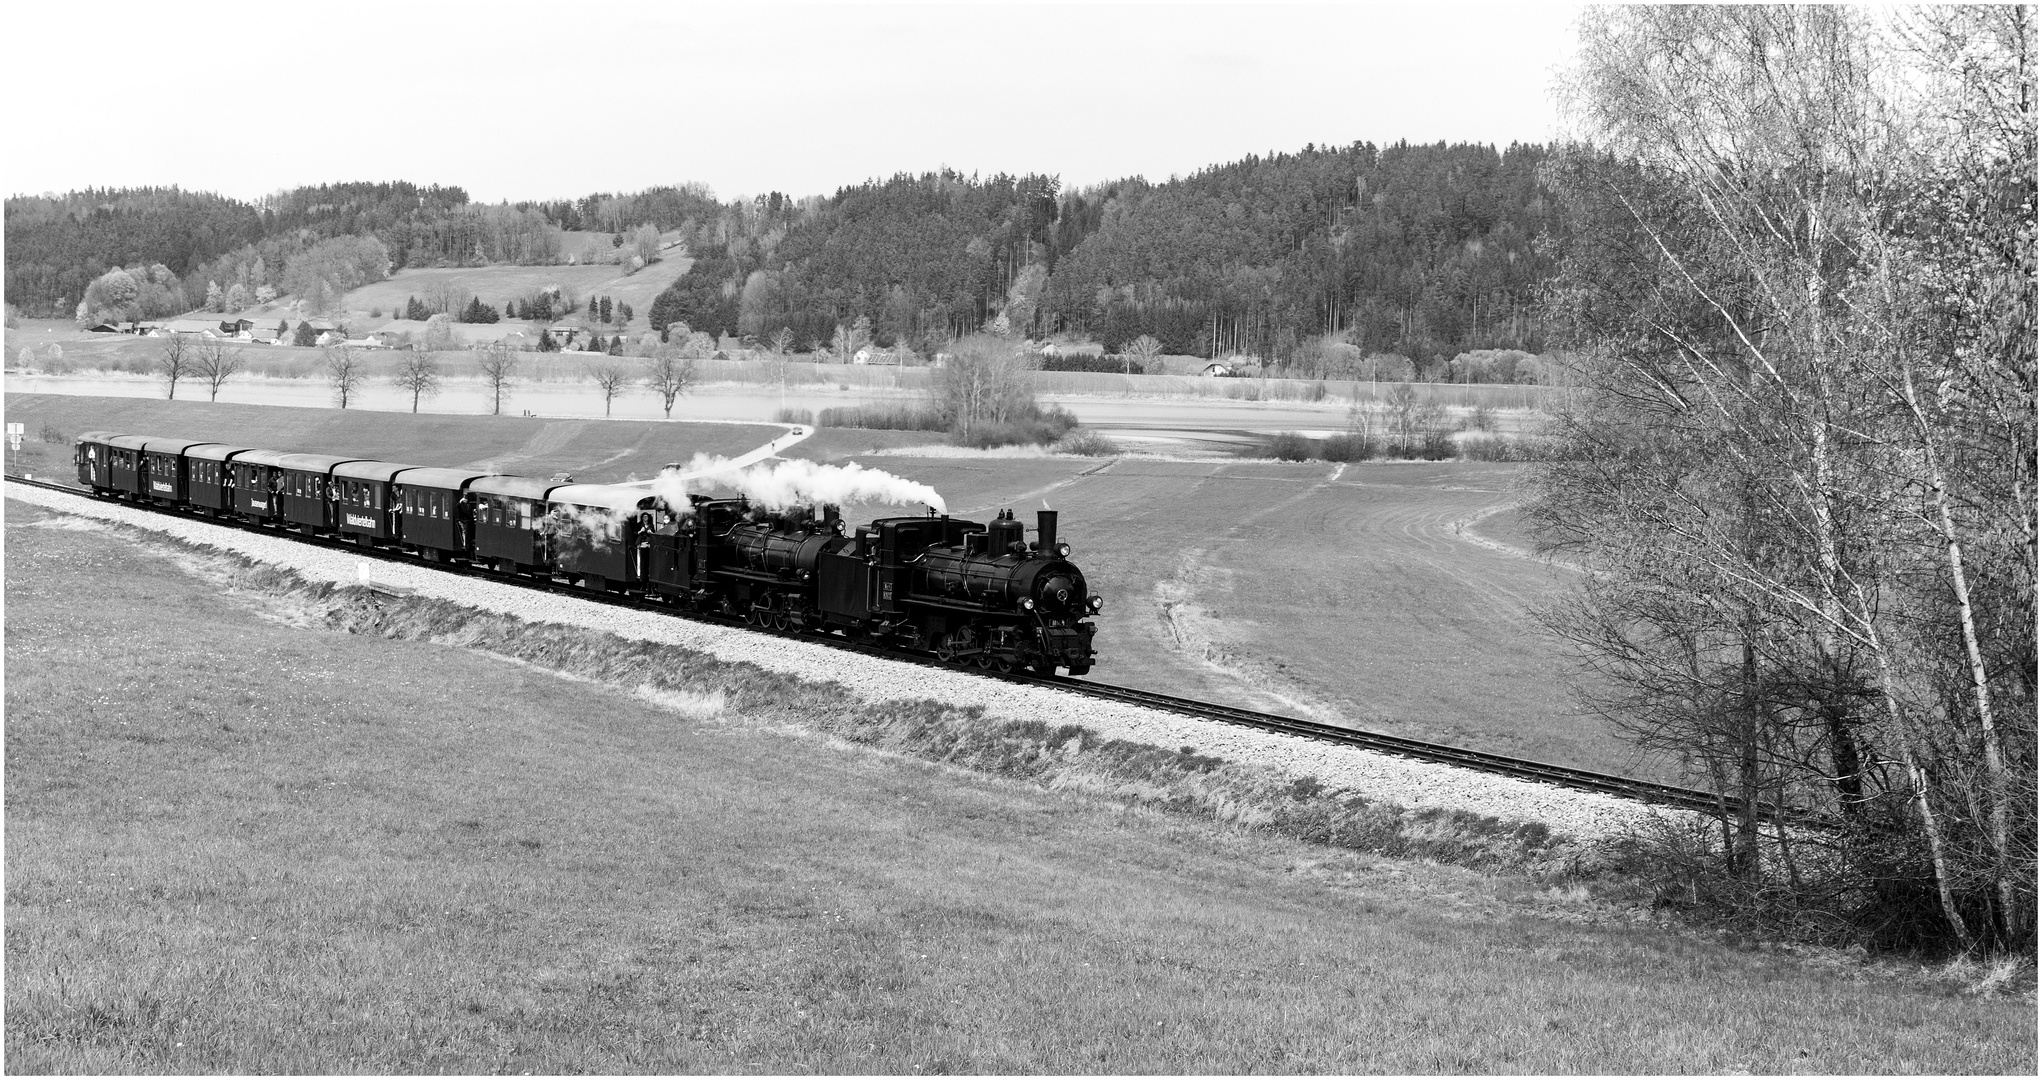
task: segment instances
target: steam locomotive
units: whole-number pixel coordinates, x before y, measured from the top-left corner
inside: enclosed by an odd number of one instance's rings
[[[96,495],[413,553],[428,561],[465,563],[506,574],[564,581],[590,590],[635,595],[776,629],[842,634],[897,649],[990,668],[1085,675],[1095,661],[1091,618],[1103,607],[1057,534],[1057,512],[1039,511],[1034,541],[1010,510],[983,524],[939,515],[881,518],[849,531],[836,505],[775,509],[691,492],[680,506],[643,486],[588,484],[164,438],[97,432],[79,436],[74,453],[79,481]]]

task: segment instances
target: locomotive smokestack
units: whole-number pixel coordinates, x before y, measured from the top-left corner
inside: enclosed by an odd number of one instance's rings
[[[1057,537],[1057,524],[1058,512],[1053,510],[1040,510],[1038,514],[1038,549],[1046,553],[1053,552]]]

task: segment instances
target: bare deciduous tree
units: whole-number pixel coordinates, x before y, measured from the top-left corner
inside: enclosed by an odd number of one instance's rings
[[[418,413],[421,398],[435,397],[440,391],[442,380],[439,358],[436,353],[427,350],[405,352],[392,379],[394,385],[412,395],[412,412]]]
[[[329,347],[325,351],[326,378],[339,407],[345,410],[369,378],[367,356],[349,345],[343,344]]]
[[[518,383],[519,354],[507,345],[497,341],[483,348],[478,355],[478,367],[492,398],[492,415],[500,415],[502,401]]]
[[[194,354],[193,375],[206,383],[210,392],[210,400],[216,400],[221,386],[244,367],[245,359],[241,351],[217,340],[209,340],[200,343],[192,350]]]
[[[436,281],[426,286],[422,292],[422,302],[430,313],[456,316],[471,297],[471,293],[450,278]]]
[[[1141,372],[1147,372],[1149,364],[1161,353],[1162,345],[1159,340],[1148,334],[1144,334],[1123,346],[1124,373],[1129,374],[1136,373],[1137,369]]]
[[[631,375],[623,365],[612,362],[600,362],[587,369],[585,376],[596,385],[604,400],[606,417],[611,416],[612,401],[632,385]]]
[[[1725,814],[1723,856],[1743,912],[1820,909],[1837,918],[1921,924],[1913,904],[1943,920],[1944,943],[1971,950],[2033,951],[2035,934],[2035,291],[2032,195],[2035,158],[2033,11],[1955,8],[1884,16],[1846,8],[1598,8],[1585,19],[1575,106],[1600,146],[1561,155],[1554,176],[1576,229],[1554,298],[1579,354],[1577,392],[1560,402],[1529,510],[1545,539],[1596,571],[1554,623],[1583,650],[1600,709],[1700,764],[1732,795],[1820,806],[1846,823],[1834,836],[1763,835],[1755,813]],[[1876,18],[1915,20],[1913,56],[1888,53]]]
[[[169,399],[174,399],[177,383],[193,373],[194,365],[193,340],[186,335],[172,332],[162,338],[157,354],[152,362],[153,373],[167,383]]]
[[[1035,400],[1028,373],[1033,366],[1019,342],[988,334],[976,334],[958,340],[950,348],[950,360],[939,372],[931,387],[933,402],[955,431],[966,434],[987,423],[1010,423],[1034,412]]]
[[[665,416],[670,419],[675,400],[690,389],[697,380],[697,365],[694,358],[682,356],[680,350],[670,345],[645,358],[647,374],[643,383],[661,398]]]

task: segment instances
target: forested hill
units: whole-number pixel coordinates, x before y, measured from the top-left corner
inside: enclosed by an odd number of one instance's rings
[[[1544,149],[1515,145],[1501,153],[1484,145],[1399,145],[1379,150],[1369,145],[1249,158],[1157,187],[1131,186],[1106,201],[1098,228],[1053,267],[1042,308],[1054,322],[1091,328],[1111,341],[1151,332],[1172,352],[1285,354],[1289,343],[1320,334],[1342,333],[1365,352],[1392,350],[1423,361],[1474,348],[1540,349],[1542,334],[1533,312],[1536,289],[1554,269],[1538,240],[1562,227],[1537,180]]]
[[[682,319],[699,329],[770,337],[784,327],[795,343],[827,343],[835,328],[866,318],[878,343],[919,347],[1004,315],[1015,330],[1090,333],[1111,349],[1146,332],[1172,352],[1210,355],[1237,351],[1281,359],[1321,335],[1337,334],[1366,352],[1399,351],[1426,366],[1472,348],[1542,348],[1534,294],[1552,271],[1551,244],[1565,229],[1537,179],[1544,148],[1398,144],[1381,150],[1369,144],[1249,158],[1159,185],[1135,179],[1062,194],[1054,176],[967,178],[948,171],[845,188],[821,204],[739,215],[692,239],[698,263],[656,307],[653,320]]]
[[[403,182],[358,182],[299,187],[249,202],[175,188],[107,189],[6,199],[6,302],[33,317],[70,317],[91,282],[113,268],[127,268],[152,287],[136,315],[155,316],[199,308],[212,285],[295,294],[326,268],[344,263],[319,247],[329,241],[374,240],[386,262],[378,273],[411,266],[546,263],[562,260],[561,233],[588,230],[619,234],[638,225],[673,230],[694,219],[715,219],[724,209],[700,186],[664,187],[627,195],[598,193],[571,200],[488,205],[474,204],[460,187],[424,186]],[[336,278],[323,283],[335,295],[360,282]]]
[[[1090,334],[1111,348],[1148,333],[1172,353],[1288,355],[1330,333],[1366,351],[1399,351],[1425,366],[1470,348],[1507,347],[1537,351],[1544,342],[1532,295],[1552,271],[1551,245],[1565,230],[1538,182],[1543,147],[1397,143],[1380,149],[1370,143],[1246,158],[1161,184],[1134,178],[1066,193],[1054,175],[905,174],[798,201],[778,193],[722,204],[697,185],[512,204],[474,204],[462,188],[393,183],[352,183],[296,188],[251,203],[174,189],[100,190],[6,201],[7,300],[30,316],[70,316],[95,277],[120,266],[145,283],[145,305],[186,310],[234,293],[336,297],[367,277],[409,266],[563,262],[562,234],[683,230],[697,262],[652,312],[655,324],[682,318],[696,328],[823,345],[839,329],[866,318],[876,342],[923,348],[1002,316],[1019,332]]]

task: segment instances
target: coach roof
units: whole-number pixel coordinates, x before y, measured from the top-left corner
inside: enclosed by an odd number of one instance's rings
[[[333,469],[333,476],[337,478],[390,482],[396,474],[416,468],[405,464],[371,460],[356,460],[337,465]]]
[[[273,450],[259,449],[243,450],[232,462],[237,465],[256,465],[276,467],[281,465],[285,459],[292,456]]]
[[[336,466],[347,462],[361,460],[339,456],[312,454],[294,453],[282,455],[275,463],[278,467],[295,471],[312,472],[327,474]]]
[[[237,454],[251,452],[253,448],[220,443],[208,443],[190,448],[185,452],[187,457],[198,460],[224,461]]]
[[[477,479],[469,485],[468,491],[472,493],[538,500],[544,500],[549,492],[564,485],[522,476],[496,475]]]
[[[143,448],[145,452],[161,454],[181,454],[193,447],[211,445],[209,442],[166,438],[149,438],[144,441]]]
[[[473,480],[484,478],[492,474],[467,470],[433,467],[406,468],[394,481],[403,486],[427,487],[444,490],[461,491]]]

